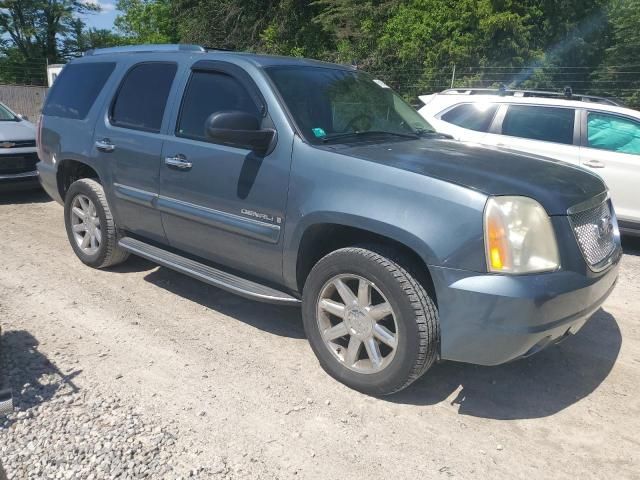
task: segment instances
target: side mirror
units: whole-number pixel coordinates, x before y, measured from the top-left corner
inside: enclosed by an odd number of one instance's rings
[[[260,156],[264,156],[272,150],[275,143],[276,133],[274,129],[260,129],[260,122],[259,118],[246,112],[234,111],[223,111],[212,114],[208,117],[205,123],[205,132],[208,138],[216,143],[234,147],[247,149],[251,150]]]

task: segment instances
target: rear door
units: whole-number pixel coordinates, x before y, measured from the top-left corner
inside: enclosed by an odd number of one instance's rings
[[[248,273],[277,282],[282,278],[282,239],[290,169],[292,145],[279,141],[272,153],[262,158],[249,150],[214,143],[205,134],[205,122],[210,115],[223,111],[241,111],[261,118],[263,128],[274,128],[261,93],[247,72],[235,65],[226,62],[205,60],[195,63],[184,80],[183,95],[171,126],[172,136],[163,145],[160,179],[160,197],[158,203],[167,237],[171,246],[196,256]]]
[[[508,148],[523,152],[564,161],[575,165],[579,165],[579,150],[580,126],[578,113],[575,108],[537,105],[503,104],[489,134],[484,137],[483,143],[490,145]]]
[[[166,242],[160,215],[156,207],[163,140],[162,132],[167,100],[177,71],[177,64],[173,62],[154,62],[137,63],[131,66],[123,77],[103,115],[97,122],[94,135],[94,154],[101,163],[108,164],[113,188],[111,200],[119,225],[126,230],[158,242]]]
[[[640,183],[640,121],[630,117],[598,111],[589,111],[585,110],[583,118],[584,126],[584,133],[580,150],[580,160],[583,167],[600,175],[608,185],[616,211],[621,220],[640,223],[640,201],[638,201],[638,187]]]

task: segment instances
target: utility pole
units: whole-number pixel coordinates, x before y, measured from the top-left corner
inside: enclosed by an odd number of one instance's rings
[[[453,67],[453,68],[451,80],[451,87],[449,88],[454,88],[455,77],[456,69],[456,65],[454,62]]]

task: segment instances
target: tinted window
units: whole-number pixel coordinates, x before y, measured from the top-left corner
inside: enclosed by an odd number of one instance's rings
[[[616,116],[597,113],[589,113],[587,130],[588,140],[588,147],[623,153],[640,155],[640,123],[623,117]]]
[[[48,95],[43,111],[44,115],[70,118],[75,119],[84,119],[92,106],[114,68],[115,63],[84,63],[80,64],[72,64],[65,66]]]
[[[510,105],[505,116],[502,127],[502,134],[512,136],[565,144],[573,144],[574,123],[575,113],[573,109],[548,107],[514,105]]]
[[[199,139],[206,139],[205,130],[205,121],[213,113],[232,110],[246,112],[259,117],[260,113],[258,108],[252,100],[245,88],[234,78],[226,74],[214,72],[194,72],[192,75],[184,95],[177,131],[177,135]]]
[[[148,131],[159,132],[168,96],[177,68],[176,64],[170,63],[145,63],[133,67],[126,75],[118,91],[111,113],[111,123],[118,126]]]
[[[484,132],[488,131],[495,114],[498,108],[497,104],[478,103],[473,104],[464,104],[456,107],[442,115],[441,119],[446,122],[468,129],[476,131]]]

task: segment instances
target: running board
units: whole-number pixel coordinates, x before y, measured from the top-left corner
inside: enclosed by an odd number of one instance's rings
[[[300,300],[286,293],[258,283],[237,276],[209,266],[146,243],[130,237],[125,237],[119,240],[119,246],[125,250],[141,257],[197,279],[214,286],[253,300],[277,304],[296,305],[300,304]]]

